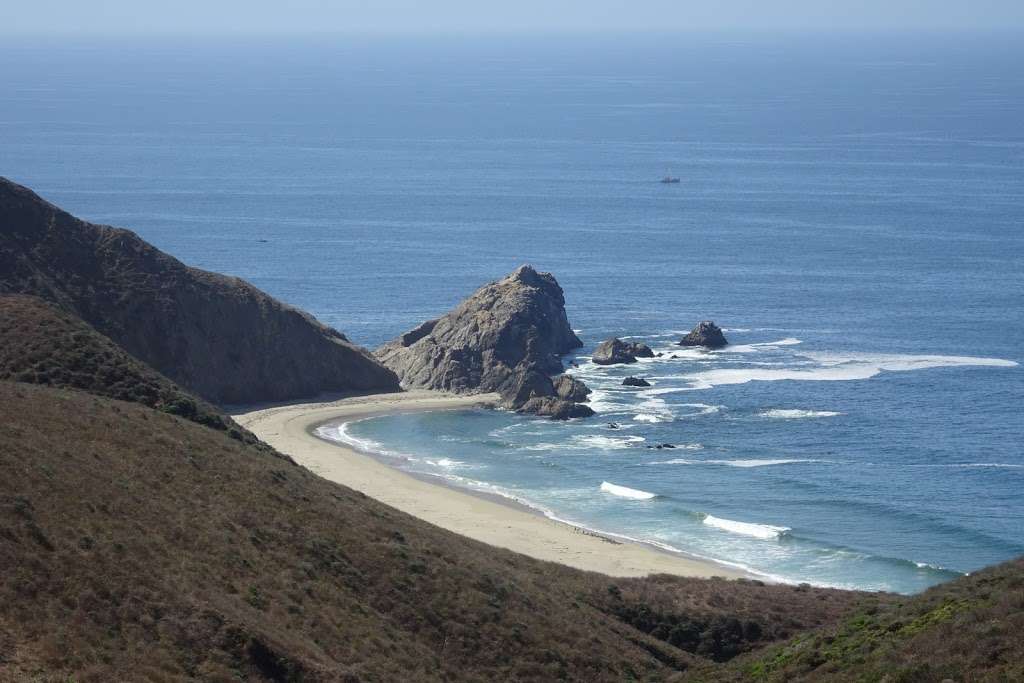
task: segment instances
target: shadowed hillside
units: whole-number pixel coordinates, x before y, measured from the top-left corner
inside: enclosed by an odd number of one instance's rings
[[[0,381],[0,576],[0,679],[107,681],[132,673],[146,680],[388,681],[393,680],[672,680],[703,658],[685,650],[724,657],[890,598],[837,591],[719,580],[615,579],[538,561],[468,540],[410,517],[228,436],[141,406],[58,389]]]
[[[173,414],[214,429],[228,432],[232,437],[255,443],[256,438],[214,407],[189,394],[169,380],[133,357],[81,320],[52,304],[35,297],[20,295],[0,295],[0,379],[74,389],[125,401],[136,402],[161,411]]]
[[[0,177],[0,293],[32,294],[56,303],[80,317],[121,347],[190,391],[214,403],[251,403],[313,396],[326,391],[393,391],[398,389],[397,377],[338,331],[320,324],[310,315],[279,302],[243,280],[190,268],[145,242],[130,231],[86,223],[48,203],[28,189]]]

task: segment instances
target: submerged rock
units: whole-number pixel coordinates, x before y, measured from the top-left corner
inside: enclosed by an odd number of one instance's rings
[[[646,344],[627,342],[617,338],[612,338],[601,343],[595,350],[591,360],[596,364],[603,365],[633,363],[640,357],[647,358],[654,357],[654,353]]]
[[[710,348],[719,348],[729,345],[721,329],[713,321],[700,321],[695,328],[678,343],[681,346],[700,346]]]
[[[569,403],[584,400],[589,391],[581,381],[561,375],[553,383],[551,376],[562,372],[561,356],[583,345],[568,324],[562,289],[551,274],[538,272],[526,264],[503,279],[485,285],[444,316],[424,323],[377,349],[376,357],[399,376],[403,386],[443,390],[459,393],[498,392],[504,406],[518,411],[537,412],[553,417],[576,416],[583,411],[532,400],[536,398],[549,398]]]
[[[631,376],[625,378],[622,382],[622,386],[643,387],[650,387],[651,385],[648,381],[642,378]]]
[[[558,397],[562,399],[577,402],[586,402],[590,393],[592,393],[585,383],[569,375],[562,374],[552,379],[553,386]]]

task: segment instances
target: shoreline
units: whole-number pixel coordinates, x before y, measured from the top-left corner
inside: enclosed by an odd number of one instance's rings
[[[316,435],[316,430],[324,425],[348,423],[398,413],[467,409],[495,400],[495,394],[460,396],[431,391],[413,391],[396,394],[361,395],[325,401],[261,407],[233,415],[234,419],[265,441],[317,475],[359,491],[394,508],[455,533],[542,560],[619,577],[632,577],[663,573],[686,577],[764,578],[715,561],[686,555],[630,538],[605,533],[549,517],[543,511],[511,498],[459,486],[435,475],[406,472],[386,462],[386,457]]]

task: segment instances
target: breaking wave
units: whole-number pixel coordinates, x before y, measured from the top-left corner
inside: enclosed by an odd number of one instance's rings
[[[790,527],[777,526],[743,522],[719,518],[708,514],[703,517],[703,524],[732,533],[744,535],[767,540],[779,538],[790,531]]]
[[[648,500],[656,498],[657,494],[652,493],[630,488],[610,483],[606,481],[600,485],[600,490],[606,493],[617,496],[637,500]]]

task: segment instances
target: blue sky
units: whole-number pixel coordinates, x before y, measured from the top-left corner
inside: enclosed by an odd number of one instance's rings
[[[33,0],[22,2],[0,2],[0,32],[31,34],[45,33],[128,34],[177,33],[230,33],[247,34],[325,32],[444,33],[684,30],[731,29],[752,30],[853,29],[886,30],[999,29],[1024,27],[1024,0],[849,0],[838,2],[815,0],[517,0],[508,3],[483,0],[233,0]]]

